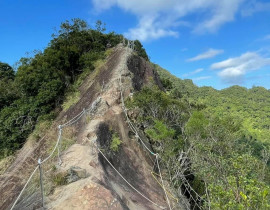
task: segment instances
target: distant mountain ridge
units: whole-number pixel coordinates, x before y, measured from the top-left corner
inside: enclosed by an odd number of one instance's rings
[[[176,95],[178,94],[181,97],[186,97],[192,103],[196,103],[208,106],[206,108],[209,112],[216,113],[222,116],[230,114],[243,120],[247,130],[255,138],[266,143],[270,143],[270,106],[269,108],[270,100],[270,90],[268,90],[263,87],[255,86],[249,89],[247,88],[235,85],[225,89],[217,90],[209,86],[199,87],[193,84],[192,80],[187,79],[183,80],[174,76],[166,70],[155,64],[154,63],[155,68],[160,76],[166,87],[166,80],[167,82],[169,91]]]
[[[114,33],[104,33],[102,22],[98,21],[96,30],[90,29],[84,20],[76,19],[62,23],[59,34],[52,39],[48,47],[31,58],[23,58],[16,74],[11,67],[0,64],[0,167],[0,209],[9,209],[16,199],[15,209],[41,209],[43,191],[45,208],[56,209],[205,209],[270,209],[270,92],[261,87],[246,88],[235,86],[220,91],[210,87],[198,87],[190,80],[179,79],[157,65],[151,63],[145,50],[139,40],[132,41]],[[13,88],[5,90],[7,85]],[[40,157],[39,166],[37,161]]]

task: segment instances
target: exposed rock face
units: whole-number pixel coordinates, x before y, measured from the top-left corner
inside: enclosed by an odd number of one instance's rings
[[[46,204],[49,209],[132,209],[160,209],[137,193],[124,181],[97,150],[95,144],[99,147],[114,166],[134,187],[147,197],[160,206],[166,207],[166,202],[163,190],[151,175],[152,168],[154,159],[148,155],[137,141],[130,133],[129,127],[125,120],[121,105],[119,83],[119,76],[122,75],[122,87],[124,91],[124,97],[128,97],[134,90],[140,90],[145,83],[154,82],[161,87],[161,84],[151,65],[146,62],[142,59],[136,56],[132,56],[132,51],[119,45],[101,68],[88,77],[82,85],[80,89],[82,97],[77,104],[73,106],[66,112],[62,112],[56,120],[55,124],[61,124],[65,118],[67,120],[72,118],[80,112],[83,108],[87,108],[95,101],[95,111],[91,113],[82,120],[74,125],[75,129],[76,143],[63,152],[61,158],[63,163],[58,170],[64,172],[69,170],[70,178],[70,183],[56,188],[53,193],[46,196]],[[5,186],[0,188],[0,194],[6,188],[7,193],[0,203],[0,209],[5,209],[16,197],[22,185],[22,179],[19,179],[16,184],[16,180]],[[122,143],[119,147],[118,151],[114,152],[110,150],[110,146],[112,139],[112,131],[117,133]],[[43,144],[32,146],[32,153],[27,154],[30,159],[35,159],[43,153],[38,153]],[[28,168],[34,167],[34,162],[27,162],[23,161],[21,165],[29,164]],[[29,173],[22,168],[20,168],[25,176]],[[20,186],[10,190],[6,186],[15,186]],[[11,174],[15,172],[12,168],[7,171]],[[13,199],[7,200],[10,195]],[[0,176],[0,181],[4,179]]]
[[[118,199],[112,194],[110,190],[107,189],[103,186],[97,183],[93,182],[91,183],[83,186],[78,190],[73,190],[72,195],[61,202],[60,198],[59,201],[59,205],[55,205],[54,207],[51,207],[51,209],[64,210],[71,210],[76,209],[85,210],[94,209],[109,210],[107,209],[114,210],[122,210],[123,208],[120,203]],[[54,193],[60,197],[61,195],[60,189],[58,190]],[[64,189],[68,192],[69,192],[73,189],[67,187]]]
[[[85,178],[89,177],[89,174],[87,174],[86,170],[81,168],[77,166],[72,166],[68,171],[68,173],[66,174],[68,174],[66,178],[67,178],[67,182],[68,184],[79,180]]]
[[[157,85],[161,89],[163,89],[163,87],[159,78],[156,72],[156,71],[153,70],[153,68],[150,63],[146,61],[142,58],[138,56],[134,55],[133,55],[131,56],[130,56],[127,62],[127,64],[129,71],[133,73],[132,82],[133,88],[137,91],[141,90],[141,89],[143,86],[144,85],[150,82],[151,82]]]

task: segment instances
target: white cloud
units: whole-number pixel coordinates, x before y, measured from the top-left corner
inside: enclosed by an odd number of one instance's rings
[[[211,69],[217,69],[221,70],[218,74],[224,81],[233,84],[240,84],[244,81],[245,77],[246,74],[251,71],[257,70],[265,66],[266,66],[270,65],[270,58],[267,58],[263,57],[255,52],[247,52],[238,57],[228,59],[211,65]]]
[[[212,78],[211,76],[201,76],[203,77],[198,77],[191,80],[196,81],[204,80]]]
[[[186,77],[194,75],[199,73],[203,71],[205,69],[201,68],[198,68],[200,69],[197,69],[193,71],[182,75],[184,77]]]
[[[95,8],[98,12],[102,12],[100,11],[108,9],[111,7],[116,3],[117,3],[117,0],[92,0],[93,3]]]
[[[211,58],[223,53],[225,51],[223,50],[213,49],[209,49],[209,50],[194,57],[187,60],[187,61],[191,62],[192,61],[197,61],[199,60]]]
[[[264,36],[260,38],[259,38],[256,40],[254,41],[269,41],[270,39],[270,34],[268,34]],[[264,46],[264,48],[265,48],[265,47]],[[268,48],[269,48],[269,47],[268,46]]]
[[[187,0],[168,0],[170,1],[162,0],[92,0],[95,9],[100,12],[115,6],[133,14],[139,19],[138,24],[135,28],[130,28],[126,34],[130,38],[134,39],[136,38],[142,41],[156,39],[166,36],[178,36],[177,27],[184,26],[192,27],[194,32],[202,33],[209,32],[213,32],[219,29],[224,24],[234,20],[234,17],[238,10],[241,3],[248,0]],[[200,21],[196,22],[185,22],[181,19],[190,15],[198,16]]]
[[[150,17],[144,16],[146,17],[142,17],[140,21],[138,26],[136,28],[132,28],[128,30],[129,31],[124,34],[127,38],[128,37],[133,40],[135,39],[144,40],[157,39],[162,37],[169,36],[177,37],[178,35],[179,34],[175,31],[168,29],[159,27],[160,25],[160,23],[155,21],[155,17],[149,16]]]
[[[241,12],[242,16],[250,16],[254,14],[255,13],[259,12],[263,12],[270,11],[270,4],[269,2],[265,3],[267,2],[262,2],[255,0],[251,0],[247,2]]]
[[[263,40],[270,40],[270,34],[269,34],[265,36],[264,36]]]
[[[246,0],[218,0],[220,1],[216,1],[216,6],[212,7],[209,8],[212,14],[212,16],[210,19],[206,19],[196,27],[195,27],[193,31],[198,33],[213,32],[217,31],[224,23],[230,22],[234,20],[234,17],[238,10],[241,3],[245,1]]]

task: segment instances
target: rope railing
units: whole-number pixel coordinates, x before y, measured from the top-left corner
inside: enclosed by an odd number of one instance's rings
[[[53,149],[51,153],[47,157],[42,160],[39,159],[38,165],[35,168],[22,189],[14,202],[10,210],[14,210],[19,201],[23,199],[22,196],[31,181],[34,182],[33,177],[36,176],[38,177],[37,172],[39,168],[40,173],[39,177],[40,183],[37,188],[41,188],[41,198],[37,199],[37,202],[41,202],[40,206],[45,207],[44,200],[44,194],[42,172],[42,166],[47,162],[52,159],[55,152],[57,149],[58,155],[57,153],[58,159],[58,164],[60,165],[62,164],[61,155],[61,148],[62,134],[63,128],[71,126],[78,122],[84,115],[89,113],[94,110],[101,99],[99,96],[91,105],[89,109],[84,109],[78,114],[70,120],[63,124],[58,126],[58,135],[57,140]],[[159,175],[161,182],[161,186],[164,192],[166,199],[167,204],[170,210],[172,210],[167,190],[165,188],[164,181],[162,176],[160,167],[159,162],[160,157],[158,153],[154,153],[146,144],[140,135],[135,125],[133,124],[128,115],[124,100],[122,78],[122,72],[126,67],[125,63],[124,65],[120,70],[119,82],[122,107],[124,113],[127,121],[128,125],[133,133],[134,133],[136,138],[140,141],[143,146],[149,153],[155,157],[157,165]],[[162,209],[166,208],[159,205],[146,196],[137,189],[123,177],[120,173],[106,157],[103,153],[98,147],[98,146],[93,143],[99,152],[122,179],[134,190],[140,195],[154,205]],[[125,61],[127,61],[128,51],[129,49],[134,50],[135,47],[133,42],[128,41],[128,42],[125,54]],[[185,178],[181,176],[181,179],[186,188],[193,190],[196,195],[198,195],[194,189],[193,189]],[[31,201],[33,199],[35,190],[35,185],[31,186],[29,191],[33,192],[27,199]],[[35,205],[30,203],[25,202],[24,206],[29,205]],[[193,197],[194,201],[196,204],[196,201]]]
[[[165,209],[165,207],[159,205],[147,197],[137,189],[129,182],[123,177],[123,176],[113,165],[107,158],[104,154],[98,147],[95,143],[97,142],[93,143],[93,144],[99,152],[105,159],[109,164],[117,173],[131,188],[144,198],[148,201],[161,209]]]
[[[61,125],[59,125],[58,130],[58,136],[56,144],[53,150],[49,156],[42,161],[41,160],[41,164],[42,164],[49,160],[52,156],[57,148],[59,148],[58,145],[59,147],[59,142],[60,142],[62,135],[62,129]],[[61,162],[60,159],[59,153],[58,151],[58,156],[59,162]]]
[[[162,187],[164,191],[168,205],[171,210],[170,202],[165,188],[164,183],[161,172],[159,164],[159,157],[158,159],[159,155],[157,153],[156,158],[156,160],[159,172],[160,177],[161,179]]]
[[[162,187],[162,185],[156,177],[157,175],[159,178],[159,174],[154,173],[156,172],[151,171],[151,174],[152,176],[161,187]],[[168,195],[174,200],[177,202],[179,201],[178,198],[176,198],[173,194],[166,190]]]
[[[141,138],[139,133],[137,129],[133,123],[131,121],[128,115],[126,107],[124,101],[123,91],[122,84],[122,72],[124,69],[124,67],[123,67],[120,72],[119,81],[120,91],[122,107],[124,113],[128,124],[132,132],[134,133],[136,138],[139,139],[144,148],[152,155],[153,155],[156,157],[157,167],[158,165],[159,176],[161,179],[161,183],[164,193],[165,194],[167,203],[170,210],[172,209],[170,204],[170,200],[169,200],[167,191],[165,188],[164,183],[161,172],[160,166],[158,161],[159,159],[159,154],[157,153],[155,153],[148,147],[146,145],[142,138]],[[202,200],[202,199],[198,193],[194,190],[187,180],[184,175],[180,177],[181,180],[186,189],[187,191],[188,189],[190,196],[192,191],[196,196],[194,199],[192,195],[190,199],[194,201],[194,205],[200,209],[203,209],[197,203],[198,200]],[[130,42],[128,41],[126,52],[126,58],[125,58],[127,61],[127,52],[128,48],[134,50],[134,42]]]
[[[100,97],[95,101],[93,102],[90,108],[86,109],[84,109],[77,115],[70,120],[63,124],[58,126],[58,135],[56,143],[51,153],[45,158],[41,161],[39,158],[38,163],[38,164],[30,176],[11,208],[11,210],[16,209],[16,207],[18,203],[29,184],[32,180],[34,175],[38,176],[36,174],[39,168],[40,174],[39,178],[40,180],[41,196],[42,197],[37,200],[42,207],[45,207],[44,200],[44,190],[42,185],[43,181],[42,166],[52,158],[56,150],[58,150],[58,164],[61,165],[62,161],[60,157],[60,152],[61,154],[60,148],[63,128],[71,126],[75,124],[83,116],[87,113],[92,111],[99,102],[100,102],[101,98]],[[140,195],[153,204],[158,207],[162,209],[165,209],[165,207],[159,205],[147,197],[137,189],[124,178],[109,161],[99,148],[95,145],[97,149],[114,169],[125,182]],[[35,186],[31,186],[31,188],[29,188],[32,193],[32,195],[28,196],[27,199],[32,200],[31,197],[35,197],[34,192],[36,191]],[[25,201],[26,202],[21,201],[20,203],[23,203],[17,209],[24,208],[27,206],[34,205]],[[129,121],[129,125],[134,133],[138,133],[134,125]],[[156,155],[147,147],[141,138],[137,135],[135,136],[139,137],[142,143],[152,155]],[[129,42],[128,45],[131,49],[134,49],[134,42]],[[124,104],[123,98],[122,91],[121,92],[122,103]],[[124,111],[127,117],[128,117],[126,109],[124,109]]]
[[[80,117],[78,116],[81,116],[84,112],[84,110],[82,111],[77,115],[67,122],[61,125],[58,126],[64,127],[67,126],[73,122],[74,121],[76,121],[74,120]]]
[[[60,128],[63,128],[71,125],[77,122],[85,113],[85,109],[84,108],[82,112],[81,112],[69,121],[62,125],[58,125],[62,127]]]
[[[35,173],[39,167],[40,166],[36,166],[36,167],[28,179],[26,183],[18,196],[11,208],[11,210],[14,209],[14,208],[16,204],[20,198],[22,194],[28,185]]]
[[[46,162],[47,162],[52,159],[55,152],[57,150],[58,161],[58,165],[62,165],[61,155],[61,151],[60,147],[61,147],[62,134],[63,128],[71,126],[78,122],[84,115],[92,111],[99,102],[101,98],[98,98],[98,102],[94,101],[90,107],[91,108],[85,109],[84,109],[77,115],[70,120],[63,124],[58,126],[58,135],[56,143],[52,151],[47,157],[42,160],[40,159],[38,160],[38,164],[29,177],[27,181],[12,205],[10,209],[12,210],[17,209],[23,209],[24,205],[26,204],[22,204],[22,206],[16,208],[17,203],[23,203],[23,201],[20,201],[23,194],[27,190],[25,189],[28,188],[28,186],[33,195],[37,191],[35,190],[36,182],[33,186],[29,187],[29,184],[33,180],[33,176],[37,174],[38,168],[40,172],[39,177],[40,181],[40,185],[38,185],[41,189],[41,199],[42,203],[38,205],[40,205],[44,208],[44,190],[42,185],[43,181],[43,177],[42,168]],[[27,199],[30,200],[31,195],[26,195]]]
[[[132,131],[135,135],[140,141],[145,148],[146,149],[150,152],[150,154],[154,155],[156,158],[157,163],[160,176],[161,177],[162,187],[165,194],[167,203],[170,210],[172,210],[170,203],[170,201],[167,194],[164,184],[164,182],[162,177],[160,168],[158,162],[159,154],[157,153],[152,152],[151,149],[148,148],[140,136],[136,128],[132,123],[128,116],[124,101],[122,85],[122,71],[124,70],[124,66],[120,71],[119,81],[120,91],[122,106],[124,112],[127,120],[127,122]],[[127,61],[127,57],[128,55],[127,51],[129,48],[133,50],[134,48],[134,42],[131,42],[131,44],[128,40],[128,45],[126,49],[125,58],[126,62]]]

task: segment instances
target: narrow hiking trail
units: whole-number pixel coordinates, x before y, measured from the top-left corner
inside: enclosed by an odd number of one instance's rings
[[[62,163],[58,170],[64,172],[73,167],[78,167],[86,171],[87,177],[63,186],[58,187],[46,197],[47,209],[158,209],[167,207],[166,199],[162,188],[153,177],[151,173],[153,165],[153,161],[141,146],[135,136],[130,134],[130,130],[123,111],[121,101],[121,91],[119,85],[119,76],[121,73],[122,89],[124,99],[134,92],[134,77],[132,72],[128,66],[128,59],[132,54],[132,50],[118,45],[100,68],[95,70],[82,84],[80,88],[81,96],[79,101],[65,112],[61,112],[53,125],[60,124],[72,118],[85,108],[89,108],[91,104],[96,103],[96,108],[88,117],[84,117],[74,125],[75,139],[75,143],[66,150],[61,153],[61,157]],[[37,158],[42,156],[42,149],[46,144],[46,136],[36,144],[30,146],[27,144],[22,148],[17,157],[19,158],[14,163],[7,171],[8,175],[0,176],[0,180],[10,180],[20,171],[23,177],[13,182],[8,182],[0,187],[0,192],[5,190],[6,195],[16,195],[22,186],[24,178],[29,173],[30,169],[35,167]],[[117,131],[122,142],[120,149],[110,160],[115,167],[125,178],[130,183],[144,195],[153,203],[144,198],[128,185],[106,161],[101,156],[96,147],[96,142],[106,142],[106,128],[104,131],[104,126]],[[146,83],[150,76],[154,75],[153,70],[146,65],[142,65],[143,69],[139,79],[142,83]],[[0,205],[7,207],[10,202],[7,197],[2,198]],[[132,71],[137,71],[141,69],[136,69]],[[12,188],[15,184],[17,188]],[[136,68],[142,68],[137,65]]]

